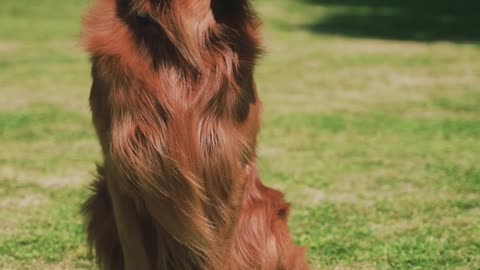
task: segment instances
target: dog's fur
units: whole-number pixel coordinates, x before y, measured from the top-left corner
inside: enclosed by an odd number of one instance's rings
[[[261,50],[257,33],[258,21],[247,0],[98,0],[85,19],[84,40],[87,51],[91,54],[93,82],[90,99],[94,125],[103,150],[104,164],[98,168],[98,176],[93,186],[94,193],[84,207],[89,242],[93,247],[100,267],[105,270],[203,269],[224,270],[260,269],[264,270],[307,269],[303,249],[296,247],[289,235],[287,226],[288,204],[284,202],[282,193],[261,185],[256,168],[255,151],[261,105],[257,95],[253,75],[255,61]],[[147,13],[152,17],[138,16]]]

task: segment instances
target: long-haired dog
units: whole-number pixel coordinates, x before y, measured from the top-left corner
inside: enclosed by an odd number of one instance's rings
[[[247,0],[96,0],[96,4],[86,17],[83,36],[86,48],[91,55],[93,83],[90,98],[93,121],[103,152],[104,164],[98,168],[98,176],[93,186],[94,193],[84,206],[89,241],[95,252],[100,268],[106,270],[202,269],[223,270],[244,270],[253,269],[272,270],[307,269],[304,251],[293,243],[287,228],[288,204],[284,202],[282,193],[261,185],[257,172],[255,151],[261,105],[256,92],[253,72],[260,45],[257,31],[258,21]]]

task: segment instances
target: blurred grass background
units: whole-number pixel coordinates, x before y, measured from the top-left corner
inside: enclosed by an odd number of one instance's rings
[[[262,176],[267,183],[287,192],[293,207],[290,223],[297,243],[309,247],[309,258],[314,269],[480,269],[480,37],[478,13],[479,1],[310,0],[259,0],[254,3],[264,21],[264,39],[269,52],[258,67],[256,75],[264,107],[259,156]],[[0,269],[93,269],[92,258],[87,255],[79,207],[88,194],[86,186],[101,154],[90,121],[87,100],[90,84],[88,59],[78,44],[81,17],[89,3],[85,0],[58,1],[54,0],[0,0]]]

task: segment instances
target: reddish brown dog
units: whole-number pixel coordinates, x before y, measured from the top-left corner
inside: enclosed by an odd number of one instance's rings
[[[86,48],[91,55],[93,82],[90,99],[94,125],[103,151],[104,163],[98,170],[98,177],[94,184],[94,194],[86,203],[84,209],[89,240],[94,249],[101,269],[108,270],[202,269],[223,270],[274,270],[307,269],[303,250],[293,243],[287,228],[288,204],[284,202],[282,193],[261,185],[256,168],[256,142],[261,104],[258,98],[253,77],[253,72],[260,45],[257,33],[258,21],[247,0],[98,0],[85,19],[84,39]]]

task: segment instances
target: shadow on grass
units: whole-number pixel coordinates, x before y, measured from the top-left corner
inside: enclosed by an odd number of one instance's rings
[[[480,18],[477,14],[480,10],[480,0],[461,0],[455,1],[437,0],[301,0],[307,4],[324,6],[328,8],[327,14],[321,18],[305,26],[311,31],[319,33],[336,34],[355,37],[368,37],[398,40],[474,42],[480,41]]]

